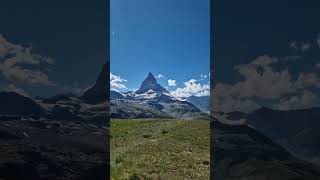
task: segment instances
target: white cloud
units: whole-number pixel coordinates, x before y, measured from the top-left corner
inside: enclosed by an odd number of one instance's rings
[[[32,47],[22,47],[24,46],[14,44],[8,41],[0,34],[0,71],[4,76],[8,80],[16,84],[39,85],[47,85],[51,86],[56,84],[50,81],[47,74],[43,69],[43,68],[38,65],[43,64],[55,64],[53,59],[36,54],[32,53]]]
[[[207,78],[209,76],[205,74],[201,74],[200,77],[203,79]]]
[[[217,112],[221,111],[226,113],[231,112],[238,111],[242,112],[247,113],[251,112],[261,107],[255,101],[248,98],[241,98],[235,97],[227,93],[223,93],[221,90],[223,89],[216,88],[218,89],[213,89],[212,93],[211,102],[213,110],[213,111]],[[223,88],[224,90],[228,90],[225,86],[219,88]]]
[[[168,81],[168,86],[176,86],[176,80],[170,79]]]
[[[281,96],[285,93],[292,90],[292,78],[287,69],[278,72],[274,71],[270,65],[278,61],[277,60],[268,56],[264,55],[259,57],[252,62],[248,64],[243,64],[235,67],[235,71],[236,69],[245,80],[237,83],[233,86],[233,94],[242,98],[251,97],[272,98],[276,98]]]
[[[110,82],[111,88],[112,90],[127,89],[126,84],[127,80],[124,79],[119,76],[115,75],[110,72]]]
[[[265,66],[278,62],[278,59],[273,57],[271,57],[268,55],[261,55],[263,56],[259,56],[254,60],[250,63],[249,63],[250,65],[259,66]]]
[[[49,81],[48,75],[43,72],[38,70],[34,70],[26,69],[20,66],[16,66],[5,69],[0,67],[4,76],[9,80],[15,83],[23,84],[36,85],[47,85],[54,86],[55,84],[53,82]]]
[[[320,105],[320,97],[313,93],[307,90],[304,90],[303,92],[296,96],[289,96],[291,97],[281,99],[279,104],[277,104],[273,107],[276,109],[284,110],[301,109],[309,108],[317,106],[318,108]]]
[[[198,80],[192,79],[188,80],[190,81],[184,82],[184,87],[180,88],[178,88],[170,93],[175,97],[179,99],[184,99],[193,95],[196,96],[208,96],[210,93],[210,85],[208,84],[201,85],[201,84],[196,81]]]
[[[294,85],[295,85],[295,88],[303,89],[311,87],[320,87],[320,80],[319,76],[315,73],[309,72],[311,73],[301,73],[296,81]]]
[[[307,43],[304,43],[301,45],[301,49],[302,51],[306,51],[310,49],[311,48],[311,44]]]
[[[165,77],[161,74],[159,74],[155,77],[159,79],[161,78],[163,78]]]
[[[290,43],[290,47],[296,50],[300,50],[300,51],[304,52],[310,49],[312,46],[310,43],[304,42],[297,42],[295,41]]]
[[[292,42],[289,44],[291,48],[297,49],[297,42],[295,41],[293,42]]]
[[[218,83],[213,90],[213,97],[214,101],[212,103],[215,110],[227,112],[236,111],[250,112],[260,107],[258,99],[262,101],[269,100],[277,102],[280,98],[286,97],[299,92],[308,88],[316,87],[316,88],[320,87],[320,79],[316,73],[301,73],[297,78],[293,78],[287,69],[283,69],[277,72],[271,65],[278,62],[276,58],[265,55],[257,58],[250,63],[237,66],[235,68],[244,79],[234,84],[230,84]],[[307,107],[306,103],[309,101],[305,101],[302,105]]]
[[[138,90],[140,88],[127,88],[128,90],[134,92]]]

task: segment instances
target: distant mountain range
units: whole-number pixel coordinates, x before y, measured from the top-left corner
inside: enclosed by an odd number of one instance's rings
[[[232,112],[218,117],[227,117],[223,120],[216,119],[211,121],[211,136],[211,141],[213,154],[212,159],[212,167],[214,179],[235,180],[239,179],[258,180],[272,179],[277,180],[289,180],[293,179],[310,180],[315,180],[320,178],[320,168],[306,161],[297,158],[287,150],[279,145],[274,141],[253,128],[244,123],[243,119],[247,118],[251,116],[240,112]],[[181,101],[175,98],[165,89],[159,85],[153,75],[150,72],[147,77],[142,83],[138,91],[122,93],[114,91],[110,91],[111,99],[111,117],[123,118],[154,117],[161,117],[186,118],[195,117],[204,112],[209,112],[210,106],[209,97],[197,97],[193,96],[188,98],[187,101]],[[228,124],[240,120],[241,124]],[[251,117],[256,117],[252,113]],[[187,115],[182,114],[187,112]],[[262,112],[255,112],[259,114]]]
[[[83,95],[79,97],[70,93],[57,95],[47,98],[36,97],[34,98],[26,97],[14,92],[0,92],[0,119],[20,118],[41,119],[39,118],[62,120],[89,120],[100,121],[105,124],[105,119],[108,114],[109,103],[107,100],[110,92],[111,103],[110,114],[112,118],[150,118],[154,117],[177,118],[184,118],[188,119],[201,117],[207,118],[210,105],[208,96],[201,97],[191,96],[185,101],[181,101],[174,97],[164,88],[159,84],[154,76],[150,72],[139,88],[136,92],[128,92],[122,93],[106,89],[109,82],[108,73],[108,65],[105,64],[94,86],[86,91]],[[280,111],[267,108],[261,108],[249,114],[238,112],[225,113],[219,112],[212,115],[222,123],[231,125],[243,124],[247,124],[259,131],[298,157],[320,165],[320,125],[319,121],[320,113],[320,108],[315,108],[300,110]]]
[[[108,76],[108,66],[109,65],[105,64],[102,71],[99,76],[94,86],[86,91],[83,95],[79,97],[71,93],[62,94],[56,95],[52,97],[47,98],[37,97],[34,98],[26,97],[15,92],[0,92],[0,115],[4,118],[9,117],[38,119],[42,118],[46,119],[65,120],[94,120],[101,121],[101,123],[105,123],[105,119],[108,114],[107,109],[107,102],[109,94],[108,85],[109,81]]]
[[[115,91],[110,91],[111,107],[111,118],[157,118],[161,117],[166,118],[182,118],[186,119],[201,118],[209,118],[208,114],[202,111],[195,105],[188,101],[182,101],[176,98],[169,93],[165,88],[158,84],[156,79],[152,73],[149,73],[143,82],[138,90],[134,92],[127,92],[123,93]]]
[[[294,154],[299,157],[310,161],[316,163],[320,166],[320,112],[320,108],[314,108],[298,110],[282,111],[265,108],[262,108],[246,116],[247,122],[249,124]]]
[[[302,158],[311,162],[318,162],[320,149],[319,142],[319,126],[320,108],[290,111],[279,111],[263,108],[250,114],[235,112],[225,114],[220,112],[214,115],[219,117],[211,122],[212,134],[211,143],[213,147],[212,165],[218,173],[214,172],[216,179],[234,180],[239,179],[259,180],[272,179],[276,180],[303,179],[320,179],[320,172],[319,168],[295,157]],[[107,110],[109,105],[108,99],[110,91],[111,117],[122,118],[164,117],[175,118],[185,118],[208,117],[209,104],[209,97],[190,97],[185,101],[181,101],[172,96],[165,88],[158,84],[154,76],[150,72],[137,91],[122,93],[105,89],[109,83],[108,72],[108,65],[106,64],[93,87],[89,89],[80,97],[70,94],[62,94],[47,98],[37,97],[32,99],[13,92],[0,92],[0,119],[20,118],[66,120],[85,120],[100,121],[102,125],[106,123]]]
[[[212,146],[211,163],[212,179],[223,180],[280,180],[316,180],[320,179],[320,168],[306,161],[301,160],[297,158],[285,149],[255,129],[245,124],[239,125],[231,125],[219,122],[218,120],[213,120],[211,123],[211,142]]]
[[[265,107],[261,108],[251,113],[247,114],[239,112],[233,112],[221,115],[221,122],[232,124],[238,124],[235,122],[243,123],[247,124],[259,131],[298,157],[320,165],[320,120],[319,122],[320,114],[320,108],[315,108],[296,110],[283,111],[270,109]]]
[[[151,72],[150,72],[137,91],[133,92],[128,92],[122,93],[108,90],[109,77],[108,74],[108,64],[105,64],[94,85],[86,91],[81,96],[77,96],[71,93],[61,94],[47,98],[37,97],[34,98],[26,97],[15,92],[0,92],[0,112],[1,116],[14,116],[26,118],[64,119],[75,120],[104,120],[108,112],[108,100],[110,91],[110,114],[112,118],[151,118],[155,117],[172,118],[183,118],[187,119],[198,118],[208,118],[209,116],[204,109],[207,108],[206,102],[201,102],[202,100],[197,97],[190,97],[190,101],[181,101],[174,97],[164,88],[159,84]],[[209,102],[209,97],[202,99]],[[195,105],[191,103],[193,101]]]

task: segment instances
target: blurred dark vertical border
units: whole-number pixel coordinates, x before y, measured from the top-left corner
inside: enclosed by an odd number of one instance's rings
[[[214,4],[214,0],[210,0],[210,115],[212,118],[213,107],[212,102],[214,101],[213,97],[214,81],[214,52],[213,29],[214,31],[213,22],[214,17],[213,19],[214,14],[213,10]],[[214,154],[212,150],[214,148],[213,129],[213,124],[211,121],[210,126],[210,179],[212,180],[214,179],[215,171],[215,158]]]
[[[57,151],[65,162],[64,163],[65,168],[59,165],[54,164],[55,162],[47,161],[46,163],[42,163],[39,171],[49,171],[56,172],[56,177],[55,175],[42,178],[41,179],[59,179],[58,177],[65,171],[72,174],[77,174],[73,177],[62,177],[61,179],[76,179],[82,180],[93,179],[109,179],[110,175],[110,166],[109,161],[110,157],[109,148],[109,130],[110,120],[109,116],[110,108],[109,103],[110,95],[110,85],[108,82],[105,90],[107,93],[107,98],[104,100],[107,101],[106,114],[105,120],[106,126],[104,136],[106,137],[99,137],[99,139],[103,138],[105,144],[102,145],[106,152],[95,152],[91,150],[97,147],[82,147],[85,153],[89,154],[103,154],[103,156],[108,156],[100,159],[108,160],[101,165],[100,164],[91,168],[92,159],[87,162],[81,159],[83,155],[79,155],[79,159],[74,160],[73,156],[77,157],[77,154],[68,154],[72,151],[66,153]],[[46,1],[40,0],[9,0],[5,3],[1,2],[0,4],[1,8],[59,8],[61,7],[66,8],[83,7],[96,8],[100,10],[104,8],[104,13],[106,22],[102,22],[106,35],[102,37],[107,45],[105,65],[98,70],[105,68],[107,69],[106,78],[108,81],[110,78],[110,12],[110,0],[44,0]],[[56,158],[51,155],[52,151],[61,148],[59,147],[53,147],[50,151],[40,144],[35,145],[19,143],[17,139],[17,144],[11,144],[13,149],[11,154],[18,153],[24,153],[26,159],[22,159],[11,163],[3,163],[5,158],[0,160],[0,179],[40,179],[35,170],[34,172],[35,167],[27,166],[20,162],[27,161],[34,163],[34,166],[38,166],[37,161],[46,161],[42,159],[43,156],[47,157],[48,156],[53,159]],[[80,172],[71,172],[75,169],[72,169],[77,162],[85,165],[82,166],[90,167],[86,172],[85,168],[77,170]],[[13,136],[9,136],[7,137],[1,134],[2,138],[20,139],[23,137],[29,138],[28,133],[22,133],[20,138],[20,134]],[[64,138],[62,138],[56,140],[54,136],[52,139],[48,139],[42,143],[45,145],[51,141],[58,141]],[[41,124],[31,124],[41,128],[46,124],[41,122]],[[69,163],[66,159],[72,157],[73,161]],[[88,123],[86,128],[89,128],[92,124]],[[1,151],[1,156],[5,155],[5,152]],[[10,133],[9,129],[4,131]],[[75,63],[74,68],[78,68]],[[17,132],[22,131],[23,130],[18,129]],[[46,165],[50,166],[47,170]],[[86,138],[82,141],[88,141]],[[27,148],[18,148],[25,146]],[[56,123],[57,126],[62,124]],[[96,125],[97,127],[101,127],[100,125]],[[65,160],[64,156],[68,156]],[[106,144],[107,149],[104,148]],[[47,150],[49,151],[44,151],[43,149]],[[46,152],[50,152],[47,155]],[[1,170],[7,170],[5,172]]]
[[[107,168],[107,176],[109,179],[111,175],[110,156],[110,123],[111,125],[110,116],[110,82],[109,84],[110,76],[110,0],[105,0],[106,5],[106,9],[105,13],[107,17],[107,26],[106,31],[107,37],[106,41],[107,45],[107,59],[106,61],[108,70],[107,77],[108,82],[107,85],[107,107],[107,130],[108,128],[107,135],[107,142],[108,140],[107,146],[107,150],[108,150],[107,154],[108,158],[107,159],[109,160]]]
[[[315,20],[319,14],[320,5],[319,1],[251,1],[211,0],[210,51],[211,108],[210,115],[212,119],[210,124],[211,134],[211,152],[210,157],[211,179],[218,180],[233,180],[237,179],[256,180],[276,179],[283,180],[299,179],[303,180],[312,179],[316,180],[320,179],[319,142],[320,117],[319,98],[320,68],[319,57],[320,39],[319,26]]]
[[[105,15],[106,13],[107,19],[107,26],[106,31],[107,37],[106,41],[107,45],[107,56],[106,54],[107,59],[106,61],[108,70],[107,77],[108,82],[107,85],[107,118],[106,116],[107,124],[107,130],[108,128],[107,135],[107,142],[108,140],[107,147],[107,151],[108,160],[107,173],[106,173],[108,178],[110,178],[111,174],[110,157],[110,123],[111,125],[110,116],[110,82],[109,84],[110,76],[110,0],[105,0],[106,8]]]

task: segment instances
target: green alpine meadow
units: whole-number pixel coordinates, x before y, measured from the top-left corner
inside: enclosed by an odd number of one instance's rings
[[[206,119],[187,120],[182,119],[149,118],[151,119],[111,119],[110,143],[111,147],[110,153],[111,175],[111,180],[117,180],[162,179],[178,180],[181,179],[208,179],[210,172],[210,122]]]

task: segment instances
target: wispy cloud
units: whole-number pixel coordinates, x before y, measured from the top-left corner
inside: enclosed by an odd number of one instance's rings
[[[303,42],[299,42],[295,41],[290,43],[290,47],[296,50],[300,50],[300,51],[304,52],[308,50],[312,47],[311,43]]]
[[[176,80],[170,79],[168,81],[168,86],[176,86]]]
[[[56,84],[49,80],[48,74],[40,64],[54,64],[54,60],[50,58],[39,55],[32,52],[32,47],[24,47],[20,45],[14,44],[8,41],[0,34],[0,71],[6,79],[15,84],[36,85],[43,85],[52,86]]]
[[[111,89],[114,90],[127,89],[126,85],[127,81],[128,80],[124,79],[117,75],[115,75],[110,72],[110,81]]]
[[[209,76],[205,74],[201,74],[200,77],[203,79],[207,78]]]
[[[158,79],[164,78],[165,77],[161,74],[159,74],[155,77]]]
[[[317,106],[319,106],[320,102],[320,97],[314,93],[311,92],[307,90],[303,90],[302,92],[295,96],[290,96],[286,98],[281,99],[279,103],[274,105],[273,108],[282,110],[301,109],[309,108]]]
[[[9,84],[4,90],[4,91],[11,92],[15,92],[26,97],[31,97],[26,91],[18,87],[17,87],[13,84]]]

